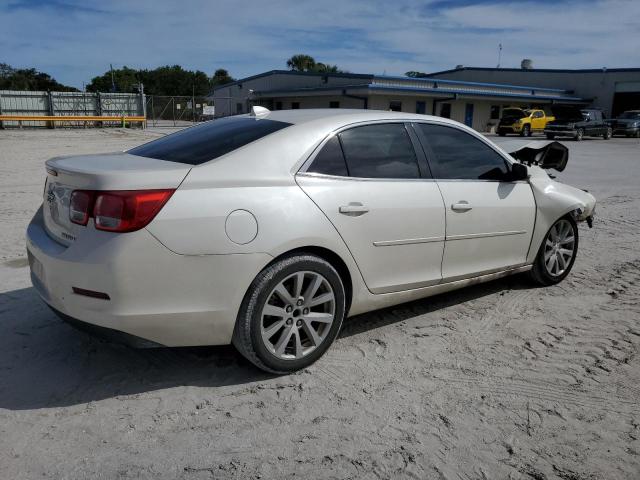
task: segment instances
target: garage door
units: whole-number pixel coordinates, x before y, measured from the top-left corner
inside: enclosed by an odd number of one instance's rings
[[[612,117],[616,117],[621,113],[627,110],[640,110],[640,82],[616,82],[612,112]]]

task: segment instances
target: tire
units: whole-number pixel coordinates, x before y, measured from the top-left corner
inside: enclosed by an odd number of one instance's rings
[[[502,137],[506,136],[506,132],[503,130],[499,129],[498,131],[498,135]]]
[[[612,137],[612,130],[611,128],[607,128],[605,131],[605,133],[603,135],[603,139],[608,140],[610,140]]]
[[[235,326],[232,342],[241,354],[260,369],[277,374],[286,374],[308,367],[324,354],[339,333],[345,313],[345,288],[339,275],[331,264],[319,257],[308,254],[300,253],[280,259],[262,270],[251,284],[242,303]],[[318,304],[312,303],[325,299],[330,299]]]
[[[577,224],[572,216],[568,215],[561,218],[554,223],[546,234],[540,247],[532,268],[530,272],[531,279],[536,283],[543,286],[547,286],[556,284],[562,281],[570,272],[575,261],[578,249],[579,237]],[[560,250],[567,250],[570,248],[557,248],[563,245],[566,247],[571,246],[571,254],[560,252]],[[573,241],[566,240],[572,236]],[[553,262],[550,257],[556,257]]]
[[[523,137],[527,136],[525,137],[531,136],[531,129],[530,125],[527,124],[523,126],[520,132],[520,136]]]
[[[636,130],[634,137],[636,138],[640,138],[640,130],[638,130],[637,132]]]
[[[576,141],[582,141],[584,136],[584,131],[582,128],[578,128],[576,132],[575,137],[574,137]]]
[[[548,133],[547,132],[546,137],[548,140],[552,140],[555,139],[555,135],[550,133]]]

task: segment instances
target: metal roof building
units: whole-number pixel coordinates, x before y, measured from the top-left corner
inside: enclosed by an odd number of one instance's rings
[[[362,108],[401,111],[439,115],[463,122],[480,131],[489,130],[497,121],[503,108],[509,106],[536,107],[542,108],[552,104],[569,104],[588,105],[592,99],[578,96],[566,89],[517,84],[471,81],[440,78],[415,78],[343,73],[328,74],[273,70],[218,87],[212,93],[216,109],[216,116],[223,116],[246,113],[251,105],[261,105],[273,110],[303,108]]]
[[[573,91],[575,95],[591,99],[590,106],[602,109],[607,116],[614,117],[626,110],[633,110],[640,109],[640,68],[564,69],[506,68],[462,67],[430,74],[429,78],[444,80],[485,82],[519,84],[531,84],[543,87],[560,87]]]

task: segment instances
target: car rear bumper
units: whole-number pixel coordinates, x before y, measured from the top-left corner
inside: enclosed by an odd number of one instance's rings
[[[230,343],[238,310],[245,292],[255,276],[272,258],[266,254],[207,255],[198,256],[178,255],[167,249],[146,230],[122,234],[114,234],[98,231],[89,226],[83,237],[67,247],[56,242],[45,232],[41,209],[32,220],[27,230],[27,246],[33,286],[47,304],[66,319],[73,319],[88,325],[124,333],[159,345],[170,346],[218,345]],[[108,300],[74,293],[74,287],[107,295]]]

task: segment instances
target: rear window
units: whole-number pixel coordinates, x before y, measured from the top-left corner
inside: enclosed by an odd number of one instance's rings
[[[129,154],[162,160],[197,165],[207,162],[291,125],[290,123],[250,117],[229,117],[211,121],[178,132],[129,150]]]

